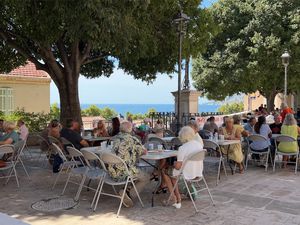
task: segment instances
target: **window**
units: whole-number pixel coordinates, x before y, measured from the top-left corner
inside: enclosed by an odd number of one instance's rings
[[[12,88],[4,87],[0,87],[0,111],[7,115],[7,114],[11,114],[14,110],[14,103],[13,94],[13,90]]]

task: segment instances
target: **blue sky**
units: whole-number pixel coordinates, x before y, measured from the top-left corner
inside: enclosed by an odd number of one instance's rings
[[[124,73],[123,71],[116,68],[113,73],[109,78],[103,77],[92,79],[87,79],[81,76],[79,82],[79,90],[80,102],[83,104],[104,104],[108,103],[113,104],[124,104],[128,103],[139,104],[169,104],[174,102],[174,98],[170,92],[177,90],[177,74],[174,74],[172,80],[167,74],[159,74],[153,84],[146,85],[147,83],[135,79],[130,75]],[[51,103],[59,102],[59,96],[58,91],[54,83],[51,81],[50,94]],[[216,0],[205,0],[201,3],[203,7],[207,7]],[[199,103],[203,103],[208,100],[201,98]]]

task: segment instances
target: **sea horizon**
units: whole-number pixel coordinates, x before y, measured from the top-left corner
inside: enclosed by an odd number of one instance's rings
[[[135,103],[119,103],[121,104],[114,103],[104,104],[106,103],[98,104],[94,104],[84,103],[82,104],[81,105],[81,109],[85,109],[89,107],[91,105],[95,105],[100,108],[104,108],[107,107],[112,109],[117,112],[117,113],[122,115],[125,116],[127,112],[129,112],[133,114],[143,114],[147,113],[149,109],[154,109],[158,112],[174,112],[175,110],[175,105],[170,103],[171,104],[164,104],[160,103],[156,104],[155,103],[151,104],[151,103],[147,104]],[[198,109],[199,113],[206,112],[217,112],[218,108],[222,105],[220,103],[210,102],[206,102],[208,103],[199,104]]]

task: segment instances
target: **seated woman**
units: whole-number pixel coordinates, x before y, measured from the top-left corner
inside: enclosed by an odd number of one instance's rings
[[[189,126],[185,126],[180,130],[179,134],[179,138],[183,144],[178,150],[177,161],[174,162],[174,166],[168,168],[168,171],[164,170],[162,174],[169,191],[172,192],[176,181],[176,176],[178,176],[184,160],[187,157],[191,154],[201,151],[203,151],[203,145],[199,141],[195,140],[195,133],[193,129]],[[183,171],[183,174],[186,179],[194,179],[202,176],[203,166],[203,162],[199,161],[189,161],[186,165]],[[181,196],[177,185],[174,192],[171,196],[173,202],[172,206],[178,209],[181,208]]]
[[[297,140],[297,138],[300,133],[300,129],[297,125],[297,121],[295,119],[293,114],[286,114],[285,119],[281,128],[281,134],[290,136],[296,139]],[[279,143],[278,147],[279,151],[289,153],[297,152],[298,146],[298,145],[297,141],[294,142],[283,142]],[[289,156],[283,156],[282,162],[284,163],[283,166],[286,167]]]
[[[10,122],[4,122],[3,129],[4,127],[4,135],[0,137],[0,146],[3,145],[12,145],[16,144],[19,140],[19,136],[17,132],[15,130],[16,127],[14,123]],[[10,158],[12,154],[5,154],[2,156],[2,160],[6,161]]]
[[[105,124],[103,120],[101,120],[97,123],[97,127],[94,130],[94,135],[100,137],[109,137],[109,135],[105,126]]]
[[[109,135],[112,136],[113,136],[117,135],[120,131],[120,121],[118,117],[114,117],[112,120],[112,126],[109,131]]]
[[[4,122],[4,124],[3,126],[5,134],[4,135],[0,137],[0,145],[11,144],[16,144],[19,140],[19,136],[17,132],[15,130],[16,127],[14,123],[10,122]]]
[[[236,143],[238,144],[232,144],[227,148],[221,147],[221,149],[224,154],[228,154],[228,158],[236,163],[239,167],[240,174],[244,172],[244,168],[242,163],[244,157],[242,151],[241,143]],[[227,140],[241,140],[241,134],[238,129],[234,126],[234,121],[232,117],[227,117],[225,120],[225,126],[220,129],[220,134],[224,135],[224,138]]]

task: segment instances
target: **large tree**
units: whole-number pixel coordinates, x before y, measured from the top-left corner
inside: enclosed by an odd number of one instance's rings
[[[154,80],[158,73],[172,73],[177,60],[177,39],[176,28],[171,21],[181,8],[179,2],[183,2],[186,7],[201,11],[199,5],[201,1],[153,0],[119,1],[113,0],[2,0],[0,3],[0,72],[8,72],[12,69],[24,64],[29,60],[33,62],[38,69],[46,71],[57,86],[60,97],[61,119],[63,123],[69,118],[73,118],[81,120],[78,87],[79,76],[82,75],[88,78],[111,75],[116,65],[127,73],[132,75],[137,79],[148,81]]]
[[[284,0],[280,1],[274,0],[221,0],[212,6],[211,11],[215,20],[219,24],[221,32],[213,38],[206,52],[198,57],[195,61],[192,74],[195,81],[195,85],[198,89],[203,91],[211,99],[222,100],[231,95],[238,93],[249,93],[258,90],[267,97],[269,110],[273,107],[275,95],[283,90],[283,68],[280,57],[284,50],[287,49],[291,52],[292,57],[289,68],[289,81],[288,86],[290,92],[297,90],[300,80],[298,75],[300,71],[299,59],[299,33],[300,17],[299,13],[300,1],[296,0]]]

